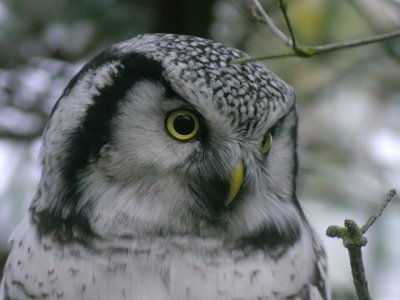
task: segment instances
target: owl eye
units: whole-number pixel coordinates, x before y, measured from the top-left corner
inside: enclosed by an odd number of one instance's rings
[[[192,112],[185,110],[176,110],[171,112],[167,115],[165,125],[166,123],[166,129],[169,135],[175,139],[182,141],[188,141],[194,138],[199,134],[200,130],[200,122],[198,117]]]
[[[272,136],[270,132],[267,132],[264,136],[262,143],[262,146],[261,150],[263,154],[267,154],[272,144]]]

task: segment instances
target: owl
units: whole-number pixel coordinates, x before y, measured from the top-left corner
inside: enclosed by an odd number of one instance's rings
[[[41,156],[41,179],[35,196],[26,215],[11,235],[11,251],[5,268],[0,291],[0,299],[56,299],[205,300],[330,299],[326,272],[326,257],[320,240],[309,224],[296,197],[297,157],[297,115],[293,90],[260,63],[232,64],[233,60],[246,57],[245,53],[213,41],[195,37],[169,34],[145,34],[117,44],[102,52],[84,66],[69,83],[54,107],[43,137]]]

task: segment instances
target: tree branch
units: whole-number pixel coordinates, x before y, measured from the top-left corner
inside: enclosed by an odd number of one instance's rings
[[[329,226],[326,233],[329,237],[341,238],[343,241],[343,245],[347,248],[349,255],[353,279],[358,299],[361,300],[370,300],[371,298],[368,288],[363,261],[362,252],[361,248],[367,244],[367,239],[363,236],[367,231],[382,214],[390,201],[396,196],[396,191],[391,189],[380,206],[378,211],[368,219],[366,223],[361,228],[352,220],[345,220],[344,225],[346,227],[334,226]]]
[[[368,230],[382,214],[386,207],[390,202],[396,195],[396,191],[394,190],[390,190],[383,202],[381,204],[378,211],[368,219],[366,223],[360,229],[363,234],[365,234]]]
[[[272,19],[266,12],[261,5],[258,0],[252,0],[257,12],[260,15],[256,15],[253,13],[257,19],[266,24],[273,33],[287,45],[290,47],[292,46],[292,42],[290,38],[286,36],[286,34],[281,31],[274,23]]]
[[[400,37],[400,30],[393,31],[388,33],[379,34],[364,38],[356,39],[348,41],[314,46],[307,46],[298,44],[295,38],[293,27],[287,12],[287,4],[286,0],[278,0],[283,15],[291,37],[288,37],[276,26],[257,0],[252,0],[259,14],[262,18],[261,19],[277,37],[284,41],[286,45],[290,47],[292,51],[268,55],[262,55],[237,59],[232,61],[233,64],[240,64],[253,61],[291,57],[303,57],[307,58],[322,54],[345,49],[366,45]]]
[[[279,6],[281,10],[285,20],[287,26],[290,34],[291,40],[291,47],[294,49],[298,49],[297,41],[294,34],[294,30],[287,12],[287,1],[285,0],[279,0]]]

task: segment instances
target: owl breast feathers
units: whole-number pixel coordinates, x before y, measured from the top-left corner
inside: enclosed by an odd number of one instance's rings
[[[12,249],[6,265],[0,291],[0,299],[119,299],[142,300],[325,299],[330,298],[327,286],[325,253],[319,239],[310,226],[296,197],[297,157],[297,116],[294,93],[290,87],[260,63],[232,64],[232,60],[247,56],[243,52],[212,41],[194,37],[168,34],[147,34],[115,45],[96,56],[72,79],[55,105],[44,133],[41,156],[41,178],[37,192],[24,218],[11,236]]]

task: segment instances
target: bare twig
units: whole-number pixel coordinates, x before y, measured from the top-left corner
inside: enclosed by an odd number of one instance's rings
[[[365,45],[382,41],[398,37],[400,37],[400,30],[396,30],[398,31],[394,31],[387,33],[376,35],[369,37],[357,39],[345,42],[339,43],[335,43],[317,46],[313,47],[314,50],[319,54],[321,53],[350,48],[358,46]]]
[[[279,6],[281,10],[285,20],[287,26],[290,34],[292,47],[294,49],[298,49],[297,41],[294,34],[294,30],[287,12],[287,1],[285,0],[279,0]]]
[[[271,59],[287,57],[306,57],[306,58],[325,53],[330,52],[341,50],[374,43],[398,37],[400,37],[400,30],[369,37],[363,38],[340,43],[333,43],[324,45],[312,46],[298,46],[298,49],[301,49],[301,53],[293,49],[293,51],[278,54],[257,56],[239,59],[233,61],[232,63],[238,64],[253,61]]]
[[[366,279],[364,266],[363,261],[361,248],[367,244],[367,240],[362,234],[357,224],[352,220],[345,220],[344,225],[346,227],[334,226],[329,226],[326,233],[330,237],[334,237],[343,239],[343,245],[347,248],[349,255],[354,285],[356,290],[357,296],[359,300],[369,300],[371,299],[368,288],[368,284]]]
[[[252,0],[264,22],[277,37],[284,41],[286,45],[290,47],[292,51],[275,54],[255,56],[238,59],[232,61],[233,64],[239,64],[252,61],[290,57],[304,57],[308,58],[325,53],[366,45],[400,37],[400,30],[393,31],[388,33],[379,34],[364,38],[356,39],[344,42],[325,44],[326,45],[308,46],[300,45],[296,40],[291,22],[287,12],[287,4],[286,0],[279,0],[280,8],[284,17],[287,26],[290,33],[290,38],[276,26],[257,0]]]
[[[382,214],[384,210],[389,203],[396,195],[396,191],[394,190],[390,190],[383,202],[381,204],[378,211],[368,219],[366,223],[362,226],[360,230],[361,230],[362,234],[365,234],[368,230]]]
[[[383,31],[385,28],[377,20],[370,12],[365,6],[362,1],[354,0],[347,1],[361,17],[365,22],[366,25],[375,33]],[[400,57],[399,53],[395,50],[395,45],[392,43],[384,43],[383,46],[388,55],[393,57],[393,58],[397,59]]]
[[[367,239],[363,236],[366,232],[381,215],[389,202],[396,196],[396,190],[391,190],[387,195],[376,214],[370,217],[366,223],[361,228],[352,220],[345,220],[344,225],[346,227],[334,226],[329,226],[326,233],[330,237],[342,238],[343,242],[343,245],[347,248],[349,255],[354,285],[355,285],[357,296],[359,300],[369,300],[371,299],[368,288],[368,284],[366,279],[361,248],[367,244]]]
[[[287,45],[290,47],[292,46],[292,43],[290,38],[286,36],[286,34],[281,31],[274,23],[272,19],[266,12],[261,5],[258,0],[252,0],[253,3],[256,8],[258,13],[261,18],[261,22],[262,20],[270,29],[273,33]]]

